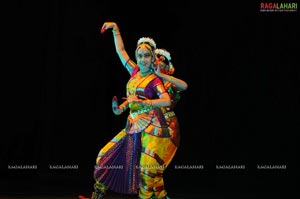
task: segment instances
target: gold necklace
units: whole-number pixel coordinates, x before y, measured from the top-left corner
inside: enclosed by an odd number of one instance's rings
[[[150,69],[149,71],[142,73],[144,72],[140,71],[140,76],[142,77],[146,76],[151,73]]]

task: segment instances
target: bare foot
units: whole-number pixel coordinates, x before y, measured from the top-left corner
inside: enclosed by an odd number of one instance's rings
[[[91,199],[86,197],[84,197],[86,196],[79,195],[78,198],[81,199]]]

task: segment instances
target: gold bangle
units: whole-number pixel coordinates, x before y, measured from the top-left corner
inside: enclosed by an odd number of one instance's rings
[[[173,78],[174,80],[173,76],[170,76],[169,81],[170,82],[172,82]]]
[[[149,100],[149,103],[152,108],[152,100]]]
[[[113,35],[115,36],[120,35],[120,33],[119,28],[115,29],[112,29]]]
[[[126,107],[123,105],[122,105],[118,108],[120,108],[122,113],[124,112]]]
[[[144,103],[145,106],[151,106],[152,108],[152,100],[145,100]]]

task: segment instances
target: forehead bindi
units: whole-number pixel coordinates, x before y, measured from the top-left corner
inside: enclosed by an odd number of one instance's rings
[[[147,57],[151,56],[151,52],[146,48],[140,48],[137,53],[139,56],[143,56]]]
[[[144,53],[142,54],[149,53],[150,53],[150,50],[144,45],[143,45],[138,49],[138,53]]]

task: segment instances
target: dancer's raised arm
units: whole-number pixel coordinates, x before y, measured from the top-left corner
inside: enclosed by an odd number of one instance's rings
[[[111,29],[113,34],[115,46],[116,51],[122,63],[130,74],[132,74],[133,68],[131,64],[127,64],[130,60],[130,58],[128,54],[125,49],[125,48],[118,25],[114,22],[104,22],[101,29],[101,33],[104,33],[106,30]]]

